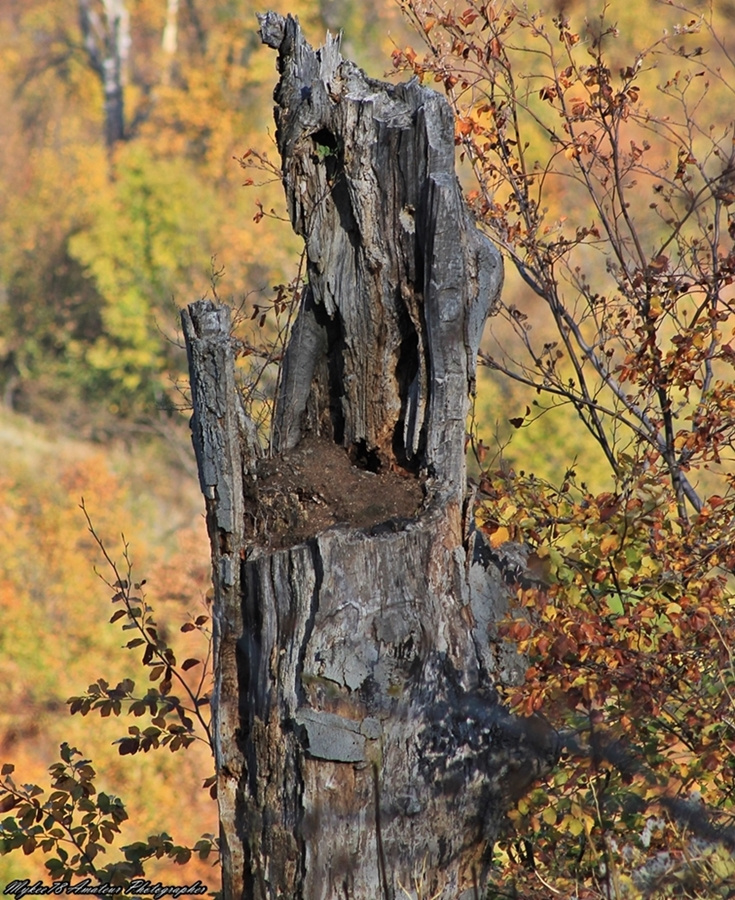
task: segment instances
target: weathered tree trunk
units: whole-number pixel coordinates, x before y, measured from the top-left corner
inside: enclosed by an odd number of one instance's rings
[[[502,258],[469,219],[454,171],[454,132],[451,111],[442,97],[414,82],[396,87],[372,80],[341,56],[334,38],[316,52],[305,41],[296,20],[269,13],[260,20],[262,41],[278,50],[277,136],[291,221],[308,249],[308,284],[284,359],[273,431],[273,457],[261,460],[255,431],[237,396],[228,310],[203,300],[183,314],[194,402],[193,435],[207,508],[214,569],[216,640],[216,749],[226,897],[374,900],[417,895],[440,898],[479,897],[489,846],[496,837],[508,799],[526,786],[554,751],[547,732],[511,718],[498,705],[493,686],[520,662],[493,639],[493,625],[506,609],[508,588],[474,526],[466,495],[465,425],[482,327],[502,284]]]

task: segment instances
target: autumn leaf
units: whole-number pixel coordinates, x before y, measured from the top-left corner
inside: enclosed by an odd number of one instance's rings
[[[600,553],[602,557],[606,557],[619,548],[619,539],[617,535],[613,533],[604,536],[600,542]]]
[[[489,536],[490,545],[495,549],[510,540],[510,533],[507,527],[503,526],[498,526]]]

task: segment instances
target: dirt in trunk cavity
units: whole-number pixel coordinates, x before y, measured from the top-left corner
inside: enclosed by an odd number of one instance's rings
[[[376,533],[400,529],[419,513],[424,497],[420,481],[414,476],[397,471],[383,470],[372,472],[352,464],[346,450],[326,439],[310,436],[303,439],[295,449],[281,456],[258,461],[258,480],[249,480],[245,492],[252,540],[273,550],[291,547],[335,525],[342,524]]]

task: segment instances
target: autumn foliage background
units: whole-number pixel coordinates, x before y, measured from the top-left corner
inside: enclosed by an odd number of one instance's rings
[[[525,10],[507,3],[309,2],[269,4],[298,14],[312,42],[319,43],[326,27],[344,30],[343,52],[376,76],[416,77],[446,93],[457,114],[457,157],[471,209],[506,255],[507,287],[486,336],[468,445],[481,525],[493,547],[523,541],[534,578],[519,587],[517,609],[501,629],[530,656],[526,684],[509,687],[506,700],[524,713],[540,710],[560,732],[566,750],[559,768],[511,812],[508,837],[498,847],[494,896],[727,896],[733,881],[735,728],[732,604],[733,536],[733,312],[735,168],[730,6],[569,2]],[[181,659],[206,656],[206,629],[185,627],[208,613],[208,552],[186,420],[185,356],[178,330],[178,307],[209,293],[236,307],[245,395],[266,416],[279,342],[286,330],[300,252],[285,216],[270,137],[273,53],[260,47],[250,3],[142,0],[116,4],[129,13],[130,44],[124,73],[124,133],[110,141],[100,79],[79,23],[80,10],[103,15],[101,2],[0,2],[0,364],[2,471],[0,476],[1,762],[12,762],[23,782],[42,784],[63,740],[93,759],[103,788],[126,799],[123,843],[168,831],[183,847],[216,830],[216,809],[205,787],[212,760],[201,741],[183,752],[117,753],[131,723],[110,707],[69,718],[67,702],[101,677],[111,686],[133,677],[142,691],[150,674],[111,617],[108,567],[79,507],[81,497],[103,546],[119,561],[124,537],[162,635]],[[44,877],[43,854],[18,851],[0,858],[0,880]],[[164,853],[145,873],[179,883],[185,878]],[[193,854],[184,871],[216,888],[217,872]]]

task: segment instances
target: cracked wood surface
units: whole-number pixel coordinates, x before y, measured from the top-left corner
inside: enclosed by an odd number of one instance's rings
[[[503,282],[502,258],[486,236],[475,227],[466,209],[454,168],[454,119],[445,99],[414,81],[396,86],[370,79],[352,63],[341,58],[338,40],[328,35],[326,45],[315,52],[306,42],[295,19],[270,13],[260,18],[262,41],[278,50],[281,79],[275,93],[277,134],[289,214],[295,231],[305,239],[309,287],[285,361],[274,432],[278,449],[296,446],[304,429],[327,429],[343,447],[367,450],[385,465],[393,461],[417,471],[421,467],[441,482],[443,492],[462,497],[465,487],[463,446],[468,395],[474,384],[476,357],[483,325]]]
[[[495,625],[507,609],[509,588],[489,549],[463,512],[465,496],[465,423],[482,327],[503,282],[500,255],[468,218],[454,171],[454,124],[445,100],[414,82],[396,86],[374,81],[341,56],[335,38],[316,51],[306,43],[296,19],[269,13],[261,18],[261,39],[278,51],[277,137],[290,216],[307,249],[308,286],[285,353],[274,423],[275,462],[265,462],[236,390],[229,312],[205,299],[183,313],[194,408],[192,427],[212,549],[215,590],[215,736],[224,854],[224,894],[227,899],[371,900],[399,897],[423,872],[426,889],[436,898],[474,897],[507,803],[550,763],[554,740],[540,722],[514,720],[498,705],[494,685],[521,677],[522,661],[496,639]],[[335,510],[332,520],[321,508],[329,499],[319,467],[328,455],[302,450],[324,441],[363,473],[391,472],[415,481],[422,500],[382,524]],[[299,524],[296,539],[271,541],[247,522],[273,522],[278,497],[289,498],[282,521]],[[390,490],[391,481],[360,476],[348,483],[363,494],[350,508],[396,510],[370,491]],[[321,527],[309,533],[309,503],[318,504]]]

